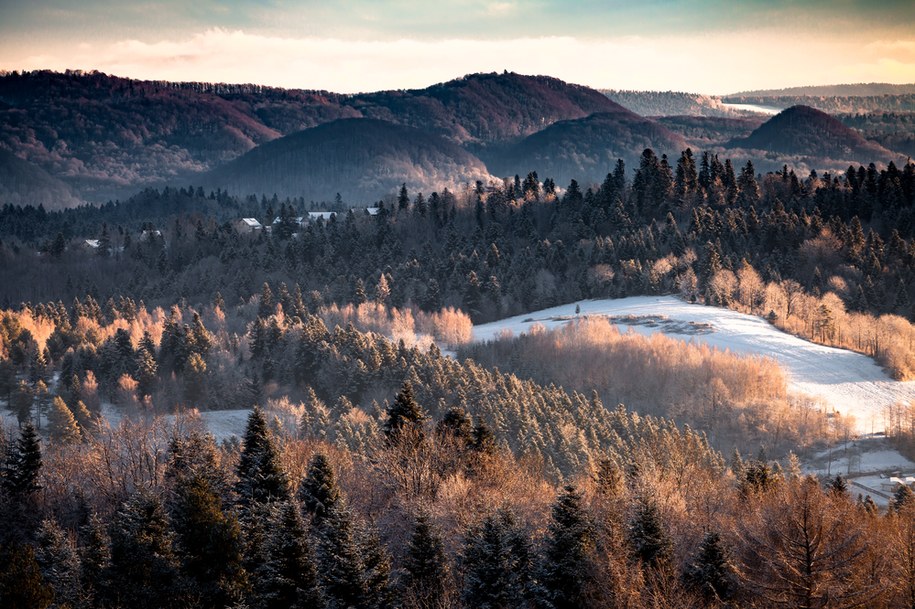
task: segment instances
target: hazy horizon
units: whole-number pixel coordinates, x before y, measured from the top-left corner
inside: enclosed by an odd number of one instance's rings
[[[832,2],[753,1],[736,5],[718,0],[687,3],[658,0],[643,3],[595,2],[449,0],[433,4],[406,1],[376,2],[349,0],[331,5],[307,1],[292,5],[278,0],[229,2],[203,1],[190,7],[174,0],[124,4],[108,0],[92,0],[76,10],[61,0],[34,2],[26,5],[0,0],[0,70],[97,70],[120,76],[144,79],[246,83],[353,93],[372,90],[420,88],[476,72],[508,71],[548,75],[595,88],[685,91],[720,95],[746,90],[868,82],[915,83],[915,3],[892,1],[876,5],[855,0]]]

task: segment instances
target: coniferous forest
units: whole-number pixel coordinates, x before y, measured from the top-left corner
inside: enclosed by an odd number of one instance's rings
[[[371,210],[311,205],[300,199],[240,197],[196,187],[145,191],[125,201],[58,211],[6,205],[0,212],[0,396],[11,416],[0,446],[0,598],[4,607],[313,607],[344,608],[545,607],[911,607],[915,599],[915,497],[902,485],[884,510],[837,477],[805,476],[794,452],[824,445],[844,432],[844,423],[794,400],[773,363],[668,341],[623,335],[606,321],[585,319],[554,333],[470,343],[471,325],[585,298],[662,294],[753,313],[796,335],[871,355],[899,380],[915,377],[913,329],[915,165],[853,166],[839,173],[758,172],[712,154],[684,150],[675,160],[645,149],[636,168],[619,161],[602,183],[559,185],[534,173],[454,191],[419,193],[404,188]],[[243,437],[215,439],[211,416],[231,411],[245,420]],[[903,451],[911,444],[912,410],[901,409],[890,432]],[[240,231],[235,220],[254,217],[273,230]],[[338,213],[301,225],[297,219],[317,209]],[[578,350],[597,344],[604,360]],[[625,405],[605,402],[607,396],[627,396]],[[647,397],[638,384],[660,388]]]

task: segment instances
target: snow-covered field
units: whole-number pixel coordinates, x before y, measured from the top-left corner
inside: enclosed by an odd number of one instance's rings
[[[636,323],[626,323],[632,330],[647,335],[658,332],[687,341],[701,342],[722,350],[771,357],[779,363],[786,373],[790,390],[807,394],[820,399],[837,412],[854,416],[858,433],[872,433],[884,430],[885,407],[895,403],[915,400],[915,382],[894,381],[873,359],[850,351],[818,345],[780,331],[762,318],[721,308],[690,304],[670,296],[581,301],[473,327],[474,341],[490,340],[507,331],[515,335],[528,331],[535,322],[552,329],[574,318],[576,306],[580,307],[580,315],[619,317],[634,316]]]

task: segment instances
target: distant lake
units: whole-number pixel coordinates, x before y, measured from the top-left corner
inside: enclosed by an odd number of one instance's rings
[[[747,111],[760,113],[770,115],[774,115],[779,113],[784,109],[770,106],[766,106],[753,104],[723,103],[724,107],[739,111]]]

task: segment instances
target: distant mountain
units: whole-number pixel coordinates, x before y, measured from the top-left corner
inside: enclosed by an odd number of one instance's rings
[[[66,184],[52,176],[35,164],[23,160],[0,148],[0,203],[4,204],[42,206],[49,211],[78,205],[82,202]]]
[[[831,96],[827,95],[805,95],[801,94],[793,95],[765,95],[743,94],[724,97],[721,101],[731,104],[747,104],[782,109],[786,109],[795,105],[806,105],[831,114],[885,113],[915,112],[915,93],[900,93],[870,96],[852,95]]]
[[[295,132],[343,118],[367,117],[422,129],[474,150],[513,142],[556,122],[620,108],[596,90],[562,82],[555,78],[508,73],[471,75],[424,89],[344,95],[320,91],[289,90],[249,85],[139,81],[97,73],[41,71],[0,75],[0,147],[36,165],[67,184],[81,196],[94,202],[127,195],[146,185],[193,183],[199,173],[210,171],[261,144]]]
[[[420,90],[382,92],[353,97],[348,103],[366,116],[405,124],[437,133],[462,144],[485,146],[515,140],[536,132],[557,121],[583,117],[598,112],[612,112],[621,108],[596,90],[544,76],[528,76],[506,72],[502,73],[475,74]]]
[[[637,166],[639,157],[645,148],[651,148],[658,154],[678,155],[686,146],[685,140],[658,123],[621,108],[614,112],[597,113],[584,118],[558,122],[526,138],[506,151],[501,157],[490,162],[499,175],[525,174],[533,169],[542,177],[551,176],[559,186],[566,186],[573,177],[582,183],[601,181],[621,157],[631,167]]]
[[[747,91],[731,94],[725,97],[731,98],[736,97],[771,97],[794,96],[863,97],[890,95],[915,94],[915,84],[863,83],[845,84],[818,86],[805,86],[785,88]]]
[[[720,97],[693,93],[666,91],[601,90],[607,97],[634,112],[643,116],[657,117],[662,116],[692,116],[735,117],[747,114],[728,107],[723,103]]]
[[[807,106],[794,106],[783,111],[764,123],[745,138],[732,140],[729,146],[733,148],[753,149],[819,159],[888,161],[899,156],[876,143],[867,140],[859,133],[828,114]]]
[[[411,192],[421,191],[427,194],[446,186],[453,188],[478,180],[488,181],[490,177],[484,164],[468,151],[441,137],[414,128],[375,119],[341,119],[283,137],[262,145],[205,176],[203,181],[210,187],[220,187],[237,194],[276,194],[281,197],[303,197],[307,200],[333,201],[338,191],[347,203],[364,204],[376,201],[386,194],[394,192],[405,182]]]

